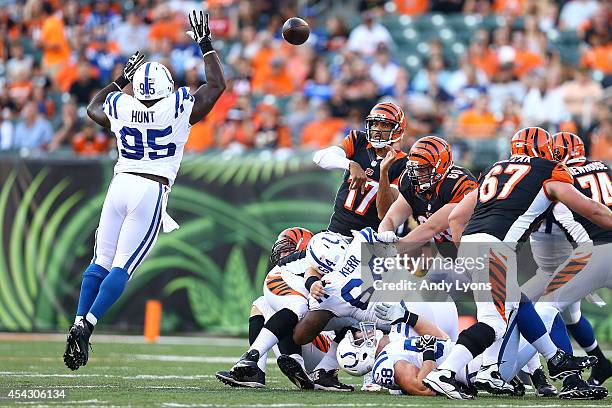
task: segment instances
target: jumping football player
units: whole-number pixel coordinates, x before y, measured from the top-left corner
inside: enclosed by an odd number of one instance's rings
[[[572,186],[573,179],[565,165],[553,161],[552,142],[549,134],[541,128],[527,128],[519,131],[512,138],[510,159],[498,162],[484,172],[478,189],[467,195],[455,210],[460,213],[473,208],[473,214],[465,228],[459,223],[453,224],[453,213],[450,220],[453,235],[462,233],[460,250],[462,257],[475,258],[486,255],[488,259],[488,269],[472,271],[472,277],[475,282],[489,283],[492,289],[476,299],[478,323],[463,331],[459,336],[457,346],[439,369],[433,371],[423,380],[426,385],[450,398],[463,399],[455,383],[455,373],[503,336],[511,320],[516,321],[520,332],[545,358],[552,378],[571,378],[572,374],[594,364],[597,359],[570,356],[559,349],[551,339],[531,302],[516,299],[520,293],[516,276],[516,244],[526,238],[552,203],[557,200],[606,228],[612,228],[612,212],[602,204],[587,198]]]
[[[90,337],[96,324],[121,295],[129,279],[154,246],[161,226],[167,232],[178,227],[165,212],[167,198],[179,168],[191,125],[201,121],[210,111],[226,87],[221,63],[212,45],[207,14],[193,12],[189,17],[192,30],[187,32],[201,49],[205,65],[207,83],[191,94],[189,88],[183,87],[176,90],[169,70],[159,62],[144,62],[144,55],[137,52],[128,61],[121,76],[97,93],[87,108],[88,116],[99,125],[112,131],[116,136],[119,156],[104,204],[96,234],[93,259],[83,275],[76,317],[67,337],[64,361],[67,367],[74,371],[87,363]],[[134,96],[121,91],[133,81]]]

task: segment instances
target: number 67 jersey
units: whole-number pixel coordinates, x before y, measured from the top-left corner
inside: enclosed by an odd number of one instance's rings
[[[113,92],[108,95],[103,106],[104,111],[110,120],[111,130],[117,138],[117,145],[119,156],[114,173],[133,172],[151,174],[167,178],[172,186],[179,169],[183,154],[184,146],[188,138],[191,126],[189,122],[194,100],[187,87],[181,87],[177,91],[162,99],[150,107],[146,106],[129,94],[121,92]]]
[[[494,164],[483,172],[479,181],[478,198],[474,212],[463,233],[464,236],[480,233],[485,233],[491,235],[504,242],[518,242],[527,237],[543,218],[546,211],[552,203],[545,190],[545,185],[550,181],[558,181],[573,184],[573,179],[568,169],[564,164],[542,158],[517,155]]]

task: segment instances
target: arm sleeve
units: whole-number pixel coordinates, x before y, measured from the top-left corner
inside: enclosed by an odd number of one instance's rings
[[[342,144],[342,148],[344,149],[346,157],[350,159],[352,159],[354,155],[355,151],[355,148],[357,140],[357,135],[355,131],[353,130],[343,139]]]
[[[463,175],[452,188],[448,203],[459,203],[463,198],[466,195],[478,187],[477,182],[466,175]]]
[[[553,208],[553,215],[559,226],[571,237],[573,241],[579,244],[590,242],[592,241],[589,236],[588,233],[581,224],[575,221],[573,214],[563,203],[557,202]]]
[[[345,150],[338,146],[333,146],[317,151],[314,155],[313,160],[317,165],[323,168],[328,170],[333,169],[348,169],[350,161],[347,157]]]

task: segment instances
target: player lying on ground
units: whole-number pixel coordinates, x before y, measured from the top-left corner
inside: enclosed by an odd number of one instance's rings
[[[550,136],[545,130],[538,128],[527,128],[518,132],[512,137],[511,159],[497,162],[484,173],[479,188],[466,196],[453,212],[473,212],[466,228],[450,219],[453,238],[461,236],[460,256],[466,258],[488,257],[488,268],[471,271],[473,282],[490,283],[492,290],[479,295],[476,300],[478,323],[462,332],[452,353],[438,369],[431,372],[423,381],[426,385],[450,398],[465,398],[456,386],[455,373],[464,368],[466,364],[502,338],[511,320],[517,318],[520,333],[540,351],[547,361],[549,373],[553,379],[567,377],[569,386],[574,373],[592,365],[596,362],[596,358],[582,358],[572,356],[557,348],[546,332],[544,325],[528,299],[517,299],[520,291],[516,277],[516,244],[528,236],[533,226],[555,200],[560,201],[606,228],[612,228],[612,212],[606,207],[580,194],[572,185],[573,179],[564,165],[552,161],[552,144]],[[575,387],[584,386],[575,380]],[[513,298],[507,299],[506,294],[510,294]]]
[[[189,34],[199,45],[204,57],[207,82],[192,94],[186,86],[175,91],[171,75],[168,69],[158,62],[144,62],[144,56],[137,52],[127,62],[120,77],[96,94],[87,109],[89,117],[101,126],[112,131],[116,136],[119,156],[102,210],[96,234],[93,259],[83,275],[76,317],[67,337],[64,361],[67,367],[74,371],[87,363],[90,337],[96,324],[121,295],[129,279],[154,246],[161,226],[166,233],[178,227],[165,212],[168,195],[179,168],[190,127],[204,118],[213,107],[225,88],[225,81],[220,61],[212,46],[208,24],[208,14],[199,13],[199,19],[195,11],[189,17],[192,29]],[[134,96],[121,91],[133,81]]]
[[[263,296],[254,301],[249,323],[249,337],[250,347],[230,371],[218,371],[216,377],[221,381],[232,386],[261,387],[265,386],[265,371],[268,351],[272,349],[278,353],[277,363],[284,374],[301,389],[312,389],[352,391],[353,387],[340,383],[337,377],[334,343],[328,339],[335,336],[331,331],[327,336],[322,333],[318,334],[312,342],[301,347],[294,344],[292,338],[293,329],[297,322],[307,311],[307,299],[308,293],[305,288],[303,274],[310,266],[305,257],[305,249],[312,235],[311,231],[294,227],[281,232],[273,247],[270,262],[274,266],[268,274],[263,285]]]

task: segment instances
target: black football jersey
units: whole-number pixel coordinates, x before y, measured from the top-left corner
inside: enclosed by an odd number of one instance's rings
[[[598,161],[586,161],[583,165],[569,167],[569,172],[574,178],[574,187],[586,196],[609,207],[612,207],[612,186],[610,178],[612,174],[611,170],[605,163]],[[574,242],[582,242],[585,240],[591,240],[595,243],[608,243],[612,242],[612,231],[600,227],[581,215],[564,207],[565,211],[571,212],[570,218],[570,222],[563,221],[563,218],[557,216],[559,212],[557,206],[555,206],[555,215],[558,220],[558,224]],[[571,220],[580,224],[581,228],[572,227]],[[561,202],[558,206],[562,206]]]
[[[552,202],[546,194],[544,186],[548,181],[558,181],[572,183],[573,179],[567,167],[560,163],[536,157],[514,156],[509,159],[497,162],[484,171],[479,180],[478,199],[474,212],[462,235],[469,235],[479,233],[486,233],[506,242],[518,242],[524,240],[543,219]]]
[[[466,194],[477,188],[477,183],[476,179],[468,170],[458,166],[452,166],[444,179],[438,183],[433,191],[420,194],[417,194],[411,182],[407,170],[402,174],[399,184],[399,191],[405,199],[412,209],[413,217],[418,224],[422,224],[433,214],[447,204],[460,202]],[[451,231],[447,230],[434,237],[436,242],[452,242]]]
[[[381,221],[378,217],[376,205],[376,196],[378,189],[378,183],[380,175],[380,164],[383,158],[377,157],[374,149],[367,140],[364,132],[354,130],[343,140],[342,144],[348,158],[358,163],[364,170],[368,178],[364,194],[357,190],[349,190],[349,170],[345,171],[344,177],[336,196],[333,213],[327,230],[347,236],[352,236],[351,230],[360,230],[366,227],[371,227],[376,231]],[[398,152],[399,158],[394,162],[389,171],[389,179],[391,184],[397,185],[400,176],[406,165],[406,153]]]

